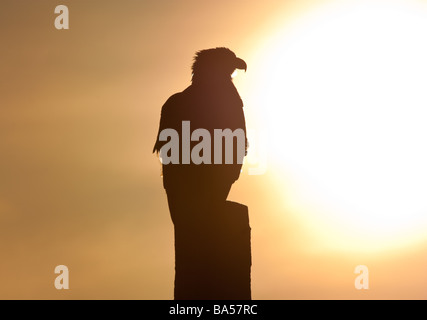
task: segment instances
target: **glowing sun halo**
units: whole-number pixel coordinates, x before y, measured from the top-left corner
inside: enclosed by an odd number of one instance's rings
[[[268,133],[269,157],[289,178],[285,205],[301,215],[314,232],[326,234],[330,245],[374,249],[393,247],[423,239],[427,224],[427,8],[419,1],[374,1],[342,1],[320,9],[296,20],[271,38],[254,73],[255,82],[250,98],[257,120]]]

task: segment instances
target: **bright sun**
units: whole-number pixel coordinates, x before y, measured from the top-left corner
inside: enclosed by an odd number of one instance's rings
[[[358,249],[375,249],[393,248],[426,239],[427,217],[427,8],[421,1],[364,0],[335,2],[296,20],[270,39],[253,74],[254,84],[249,93],[250,111],[262,129],[268,131],[268,144],[270,162],[277,165],[271,170],[281,170],[286,184],[286,207],[303,218],[314,232],[325,234],[330,246]]]

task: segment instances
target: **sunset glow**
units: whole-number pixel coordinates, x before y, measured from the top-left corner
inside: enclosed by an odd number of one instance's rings
[[[285,25],[282,32],[275,34],[265,43],[263,60],[257,67],[254,88],[262,84],[262,89],[253,90],[253,104],[260,107],[255,114],[263,131],[267,131],[269,156],[276,169],[281,171],[287,194],[285,206],[304,220],[310,230],[321,234],[320,243],[334,249],[364,251],[375,251],[407,245],[426,238],[424,230],[427,226],[427,150],[426,146],[427,122],[427,44],[424,39],[427,26],[427,10],[425,5],[415,1],[351,1],[335,2],[295,19],[292,25]]]
[[[21,1],[5,0],[0,5],[2,52],[0,67],[0,299],[174,299],[175,254],[174,230],[158,155],[151,153],[157,137],[162,107],[170,97],[191,85],[195,53],[207,48],[226,47],[247,63],[247,69],[232,73],[233,82],[243,102],[250,150],[238,180],[232,185],[228,200],[247,206],[249,213],[252,299],[427,299],[427,0],[330,0],[200,1],[70,0]],[[369,270],[369,289],[355,287],[356,270]],[[69,275],[69,289],[58,289],[56,267]],[[69,19],[62,19],[54,9],[60,5],[68,8]]]

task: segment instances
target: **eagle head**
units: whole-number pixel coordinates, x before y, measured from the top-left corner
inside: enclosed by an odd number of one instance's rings
[[[231,76],[235,69],[244,69],[246,72],[247,66],[245,61],[237,57],[234,52],[233,52],[227,48],[221,47],[216,48],[201,50],[196,53],[192,67],[192,82],[218,80],[222,81],[231,79]]]

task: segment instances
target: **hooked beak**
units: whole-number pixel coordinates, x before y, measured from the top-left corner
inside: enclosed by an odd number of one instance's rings
[[[236,58],[236,69],[240,69],[245,70],[245,73],[247,69],[247,65],[245,61],[239,58]]]

